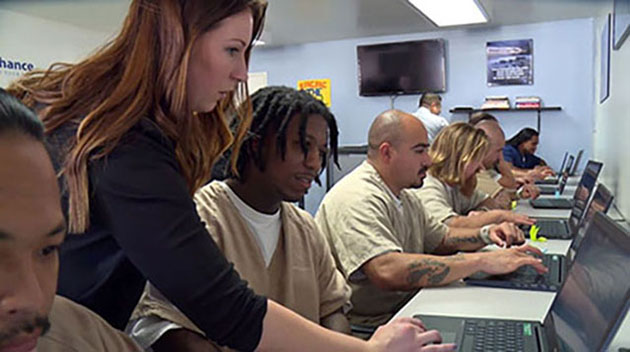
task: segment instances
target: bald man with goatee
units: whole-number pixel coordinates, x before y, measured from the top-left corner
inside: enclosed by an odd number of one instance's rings
[[[427,132],[422,123],[412,115],[396,110],[388,110],[376,117],[369,130],[367,160],[338,182],[325,196],[316,215],[316,222],[329,241],[337,264],[353,289],[351,301],[354,307],[348,316],[355,331],[369,329],[387,321],[421,287],[443,285],[480,271],[496,274],[508,273],[523,265],[534,265],[539,272],[545,270],[538,260],[526,254],[525,251],[540,252],[533,248],[525,246],[484,253],[457,253],[462,251],[473,252],[490,243],[509,246],[519,234],[513,230],[512,224],[505,223],[477,228],[450,228],[427,214],[418,197],[409,194],[407,189],[421,187],[431,160],[427,152],[429,146]]]
[[[483,161],[484,169],[477,174],[477,189],[489,195],[499,207],[506,209],[511,209],[511,202],[518,199],[537,198],[540,193],[539,189],[533,184],[528,184],[521,178],[515,177],[509,165],[503,158],[502,150],[505,145],[505,136],[503,131],[496,118],[489,114],[484,113],[483,119],[473,125],[485,133],[490,143],[490,148]]]

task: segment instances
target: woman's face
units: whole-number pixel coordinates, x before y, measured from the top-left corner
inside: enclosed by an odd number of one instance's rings
[[[529,140],[527,141],[522,144],[523,148],[523,151],[527,154],[535,154],[539,141],[539,137],[538,136],[534,136]]]
[[[187,84],[188,102],[192,111],[203,112],[212,111],[217,105],[218,101],[225,98],[232,91],[236,89],[238,82],[247,80],[247,65],[245,57],[245,53],[251,40],[253,29],[253,19],[250,9],[245,10],[225,19],[218,23],[217,26],[201,35],[193,45],[189,62],[187,77]]]

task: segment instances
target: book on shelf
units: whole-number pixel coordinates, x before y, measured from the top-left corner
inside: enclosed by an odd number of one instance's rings
[[[518,109],[534,109],[541,108],[542,106],[542,100],[537,96],[520,96],[515,98],[515,108]]]
[[[486,97],[484,102],[481,107],[482,111],[484,109],[510,109],[509,97],[505,96],[489,96],[487,97]]]

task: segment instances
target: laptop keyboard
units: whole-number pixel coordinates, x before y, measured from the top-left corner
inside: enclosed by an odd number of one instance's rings
[[[549,271],[541,274],[536,271],[533,267],[528,265],[520,267],[519,269],[512,273],[500,276],[504,279],[509,279],[516,288],[549,291],[556,291],[558,287],[556,286],[554,278],[559,275],[558,270],[560,270],[560,263],[552,263],[560,261],[560,256],[556,255],[545,255],[541,257],[543,265],[549,269]]]
[[[566,222],[562,220],[539,220],[536,224],[540,230],[539,229],[539,234],[545,236],[553,236],[550,238],[570,238],[570,234]],[[520,228],[527,234],[529,233],[530,227],[529,225],[524,225]]]
[[[495,351],[518,352],[524,351],[525,340],[524,337],[527,334],[531,335],[532,328],[530,323],[503,321],[473,320],[466,320],[464,328],[464,332],[465,338],[473,338],[473,351]]]

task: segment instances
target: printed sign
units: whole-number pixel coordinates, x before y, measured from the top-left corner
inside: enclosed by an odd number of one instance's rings
[[[533,85],[533,39],[527,40],[515,40],[488,42],[486,46],[487,60],[487,80],[488,86],[517,85]]]
[[[331,107],[331,86],[330,79],[315,79],[313,80],[302,80],[298,81],[297,85],[297,89],[305,91],[324,103],[327,107]]]

